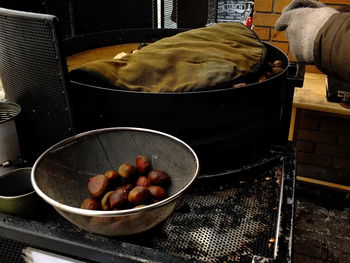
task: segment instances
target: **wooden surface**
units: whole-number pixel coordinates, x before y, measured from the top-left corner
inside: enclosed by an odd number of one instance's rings
[[[326,84],[327,76],[322,74],[310,73],[305,73],[304,86],[301,88],[296,88],[294,96],[293,105],[296,108],[300,108],[331,113],[339,114],[344,115],[350,115],[350,109],[346,109],[336,102],[328,102],[326,96]]]
[[[291,120],[289,136],[288,140],[293,141],[294,125],[296,115],[296,110],[297,108],[337,114],[350,116],[350,109],[345,108],[336,102],[328,102],[326,96],[326,90],[327,76],[323,74],[311,73],[305,73],[304,84],[302,88],[296,88],[293,101],[293,106]]]
[[[302,181],[308,183],[319,185],[325,187],[334,189],[344,191],[349,191],[350,193],[350,187],[348,186],[334,183],[321,180],[319,180],[307,177],[299,176],[297,176],[296,179],[300,181]]]

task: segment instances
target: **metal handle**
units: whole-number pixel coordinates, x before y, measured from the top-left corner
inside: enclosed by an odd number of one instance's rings
[[[301,63],[293,62],[291,62],[288,67],[287,72],[287,78],[288,84],[292,87],[303,87],[305,71],[305,64]]]

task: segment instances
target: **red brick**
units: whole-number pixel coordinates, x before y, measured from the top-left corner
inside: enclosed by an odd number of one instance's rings
[[[278,31],[274,29],[272,29],[271,32],[271,40],[276,41],[282,41],[287,42],[288,40],[284,31]]]
[[[341,5],[337,6],[331,6],[341,12],[349,12],[349,5]]]
[[[279,15],[278,14],[266,13],[254,12],[253,19],[253,24],[259,26],[269,26],[274,27],[275,25],[275,23],[279,17]]]
[[[299,122],[299,127],[301,128],[314,130],[318,130],[320,121],[319,118],[311,118],[304,115],[305,116],[301,116]]]
[[[301,109],[300,111],[300,115],[303,116],[309,117],[312,118],[322,118],[320,117],[324,114],[322,112],[318,111],[309,110],[305,109]]]
[[[339,138],[338,144],[342,146],[350,146],[350,136],[342,135],[340,135]]]
[[[319,1],[322,2],[326,4],[350,4],[350,1],[348,0],[323,0]]]
[[[344,122],[350,122],[350,116],[335,114],[336,113],[331,113],[319,111],[310,110],[304,109],[300,109],[300,116],[304,116],[312,118],[317,118],[321,120],[327,121]]]
[[[270,28],[264,27],[260,27],[254,26],[253,30],[255,31],[260,38],[260,39],[265,40],[269,40],[270,38]]]
[[[350,147],[339,146],[323,144],[316,144],[315,152],[321,154],[329,155],[331,156],[344,158],[346,159],[350,157]]]
[[[315,131],[304,129],[299,129],[297,133],[297,138],[300,139],[316,142],[324,143],[329,144],[335,144],[337,141],[337,135],[335,134],[317,131]]]
[[[338,133],[339,134],[350,135],[350,121],[349,121],[346,119],[336,119],[334,120],[321,120],[320,129],[320,130],[325,131]]]
[[[281,13],[284,7],[285,7],[292,1],[290,0],[275,0],[274,10],[275,12],[279,12]]]
[[[339,169],[331,167],[315,166],[316,165],[304,164],[298,163],[297,168],[297,175],[300,176],[311,178],[323,181],[335,183],[345,185],[349,185],[350,187],[350,183],[349,170],[345,169]]]
[[[289,52],[289,46],[288,42],[280,42],[270,41],[269,43],[278,48],[286,54],[290,53]]]
[[[349,169],[350,171],[350,159],[335,158],[333,158],[332,165],[335,168]],[[348,157],[350,158],[350,156]]]
[[[315,144],[312,142],[299,140],[297,141],[295,146],[298,152],[306,152],[310,153],[314,152]]]
[[[331,165],[331,156],[322,155],[318,154],[308,153],[301,152],[297,152],[297,161],[301,163],[327,167]]]
[[[254,10],[257,11],[261,11],[272,12],[273,0],[265,0],[261,1],[255,1],[254,4]]]

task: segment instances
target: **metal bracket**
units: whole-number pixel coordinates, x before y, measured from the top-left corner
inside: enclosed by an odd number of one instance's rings
[[[339,90],[337,93],[337,96],[340,98],[342,98],[342,102],[346,103],[350,103],[350,91]]]
[[[303,87],[304,82],[305,68],[305,64],[301,63],[291,62],[288,67],[287,76],[288,83],[289,83],[291,87]]]

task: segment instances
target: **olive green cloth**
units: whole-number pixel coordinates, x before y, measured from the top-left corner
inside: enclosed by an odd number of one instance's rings
[[[260,40],[255,33],[241,23],[218,23],[211,26],[189,30],[157,41],[139,50],[135,53],[126,55],[120,59],[100,60],[87,63],[71,72],[71,78],[85,79],[90,81],[96,78],[118,88],[136,91],[151,92],[184,92],[200,90],[206,90],[217,87],[224,83],[238,81],[243,83],[248,75],[257,71],[265,56],[265,46]]]

